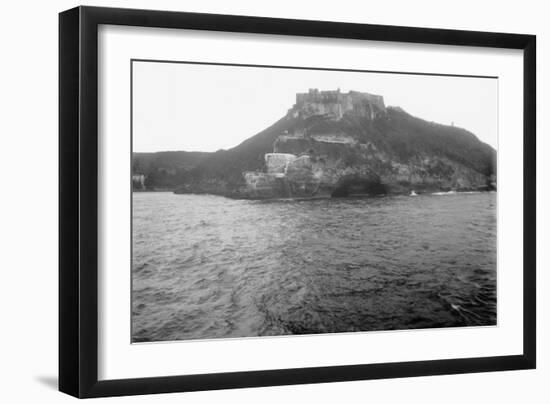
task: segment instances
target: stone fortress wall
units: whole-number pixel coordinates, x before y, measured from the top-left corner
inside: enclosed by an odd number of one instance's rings
[[[342,93],[339,89],[335,90],[321,91],[317,89],[309,89],[308,93],[296,93],[296,104],[292,110],[296,116],[304,118],[315,115],[326,115],[334,119],[342,119],[344,114],[353,112],[355,115],[368,117],[373,120],[378,114],[385,113],[386,109],[383,97],[379,95],[353,91],[346,93]]]

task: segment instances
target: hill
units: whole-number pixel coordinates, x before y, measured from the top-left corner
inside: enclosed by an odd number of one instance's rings
[[[398,107],[386,107],[381,96],[366,93],[312,90],[296,96],[296,103],[283,118],[261,132],[231,149],[213,153],[164,155],[139,159],[144,163],[150,160],[149,167],[173,165],[181,173],[172,177],[170,184],[178,184],[177,193],[213,193],[232,197],[253,198],[340,196],[359,194],[399,193],[456,190],[487,190],[496,188],[496,151],[465,129],[429,122],[413,116]]]

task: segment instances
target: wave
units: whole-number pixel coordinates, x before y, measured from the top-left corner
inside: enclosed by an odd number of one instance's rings
[[[234,200],[209,196],[138,193],[134,194],[132,269],[132,337],[135,342],[251,337],[269,335],[307,334],[444,327],[494,325],[497,317],[496,272],[496,196],[487,192],[455,198],[431,198],[419,192],[419,197],[353,198],[274,202]]]

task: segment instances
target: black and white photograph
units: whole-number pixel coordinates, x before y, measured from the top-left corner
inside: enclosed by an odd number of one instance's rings
[[[148,342],[358,332],[497,325],[497,102],[498,78],[283,67],[212,64],[175,61],[132,60],[132,74],[132,343]]]
[[[94,0],[90,6],[67,0],[52,2],[3,2],[2,159],[2,323],[0,403],[71,404],[77,399],[108,399],[107,404],[255,404],[360,402],[417,404],[548,403],[550,372],[550,247],[550,157],[550,95],[550,26],[544,2],[466,1],[454,4],[431,0],[379,2],[259,1],[246,0],[148,1]]]

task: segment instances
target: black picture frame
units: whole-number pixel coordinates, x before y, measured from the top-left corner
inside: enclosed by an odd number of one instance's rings
[[[87,7],[77,7],[59,14],[59,391],[81,398],[283,385],[495,371],[536,368],[536,361],[536,91],[536,36],[527,35],[402,27],[302,20],[142,10]],[[100,24],[216,31],[350,39],[516,49],[523,50],[524,70],[523,108],[524,174],[523,201],[524,205],[523,264],[523,351],[521,355],[322,367],[160,377],[98,381],[98,31]]]

